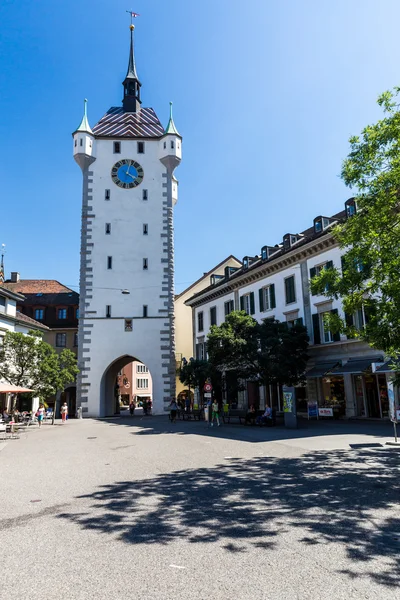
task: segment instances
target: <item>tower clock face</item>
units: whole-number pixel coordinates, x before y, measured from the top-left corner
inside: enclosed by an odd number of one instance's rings
[[[111,171],[111,176],[114,183],[118,186],[125,189],[131,189],[137,187],[143,181],[144,175],[144,171],[140,164],[133,160],[129,159],[123,159],[114,164]]]

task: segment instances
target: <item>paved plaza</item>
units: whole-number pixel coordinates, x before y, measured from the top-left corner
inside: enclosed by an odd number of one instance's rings
[[[297,431],[234,425],[210,429],[202,422],[179,422],[173,425],[164,417],[124,418],[101,421],[87,420],[50,425],[22,434],[20,439],[0,443],[1,479],[0,492],[1,516],[0,535],[2,555],[1,597],[12,599],[114,599],[188,599],[281,600],[400,599],[400,476],[400,457],[398,449],[383,445],[393,437],[391,423],[304,422]]]

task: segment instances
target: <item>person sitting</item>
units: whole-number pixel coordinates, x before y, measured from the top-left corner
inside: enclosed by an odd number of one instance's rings
[[[262,416],[257,417],[256,423],[259,425],[268,424],[268,422],[272,421],[272,411],[271,407],[267,404],[266,405],[265,411]]]
[[[254,424],[256,419],[256,410],[254,405],[251,405],[246,415],[245,422]]]

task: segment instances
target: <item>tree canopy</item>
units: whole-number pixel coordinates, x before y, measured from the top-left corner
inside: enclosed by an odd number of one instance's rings
[[[225,322],[218,326],[213,326],[208,336],[208,351],[210,363],[221,371],[235,370],[238,377],[244,379],[252,379],[266,385],[274,383],[278,384],[295,385],[303,380],[307,359],[308,337],[306,328],[300,323],[290,327],[286,324],[274,319],[267,319],[260,323],[243,311],[234,311],[227,316]]]
[[[65,349],[59,354],[50,345],[43,341],[41,335],[32,331],[27,335],[17,332],[6,332],[0,347],[0,378],[13,385],[32,389],[37,396],[43,401],[56,394],[68,384],[74,381],[78,372],[76,357],[72,351]]]
[[[344,252],[342,270],[333,268],[323,271],[310,282],[313,293],[323,293],[332,298],[341,298],[347,317],[344,321],[333,315],[331,326],[363,339],[372,346],[395,356],[400,352],[400,230],[399,196],[400,190],[400,116],[398,99],[400,88],[395,88],[393,92],[386,92],[377,100],[384,113],[383,118],[376,123],[365,127],[360,136],[350,138],[350,153],[343,163],[341,177],[348,187],[355,190],[356,210],[354,214],[349,214],[347,219],[332,230]],[[356,328],[353,315],[360,311],[366,326]]]

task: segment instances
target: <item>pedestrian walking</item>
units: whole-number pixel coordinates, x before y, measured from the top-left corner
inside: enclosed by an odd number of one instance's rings
[[[45,412],[45,409],[43,404],[40,404],[38,409],[36,413],[36,416],[38,421],[39,429],[42,425],[42,424]]]
[[[211,426],[213,426],[214,420],[215,419],[219,428],[220,424],[219,417],[219,406],[217,401],[215,399],[214,402],[212,404],[212,411]]]
[[[68,416],[68,406],[66,402],[65,401],[61,407],[61,412],[62,422],[64,425],[66,421]]]
[[[134,416],[134,412],[136,407],[134,402],[133,399],[132,399],[129,405],[129,409],[131,417],[132,416]]]
[[[176,418],[178,407],[176,401],[173,399],[170,404],[169,406],[170,410],[170,419],[172,423],[174,423],[176,422]]]

